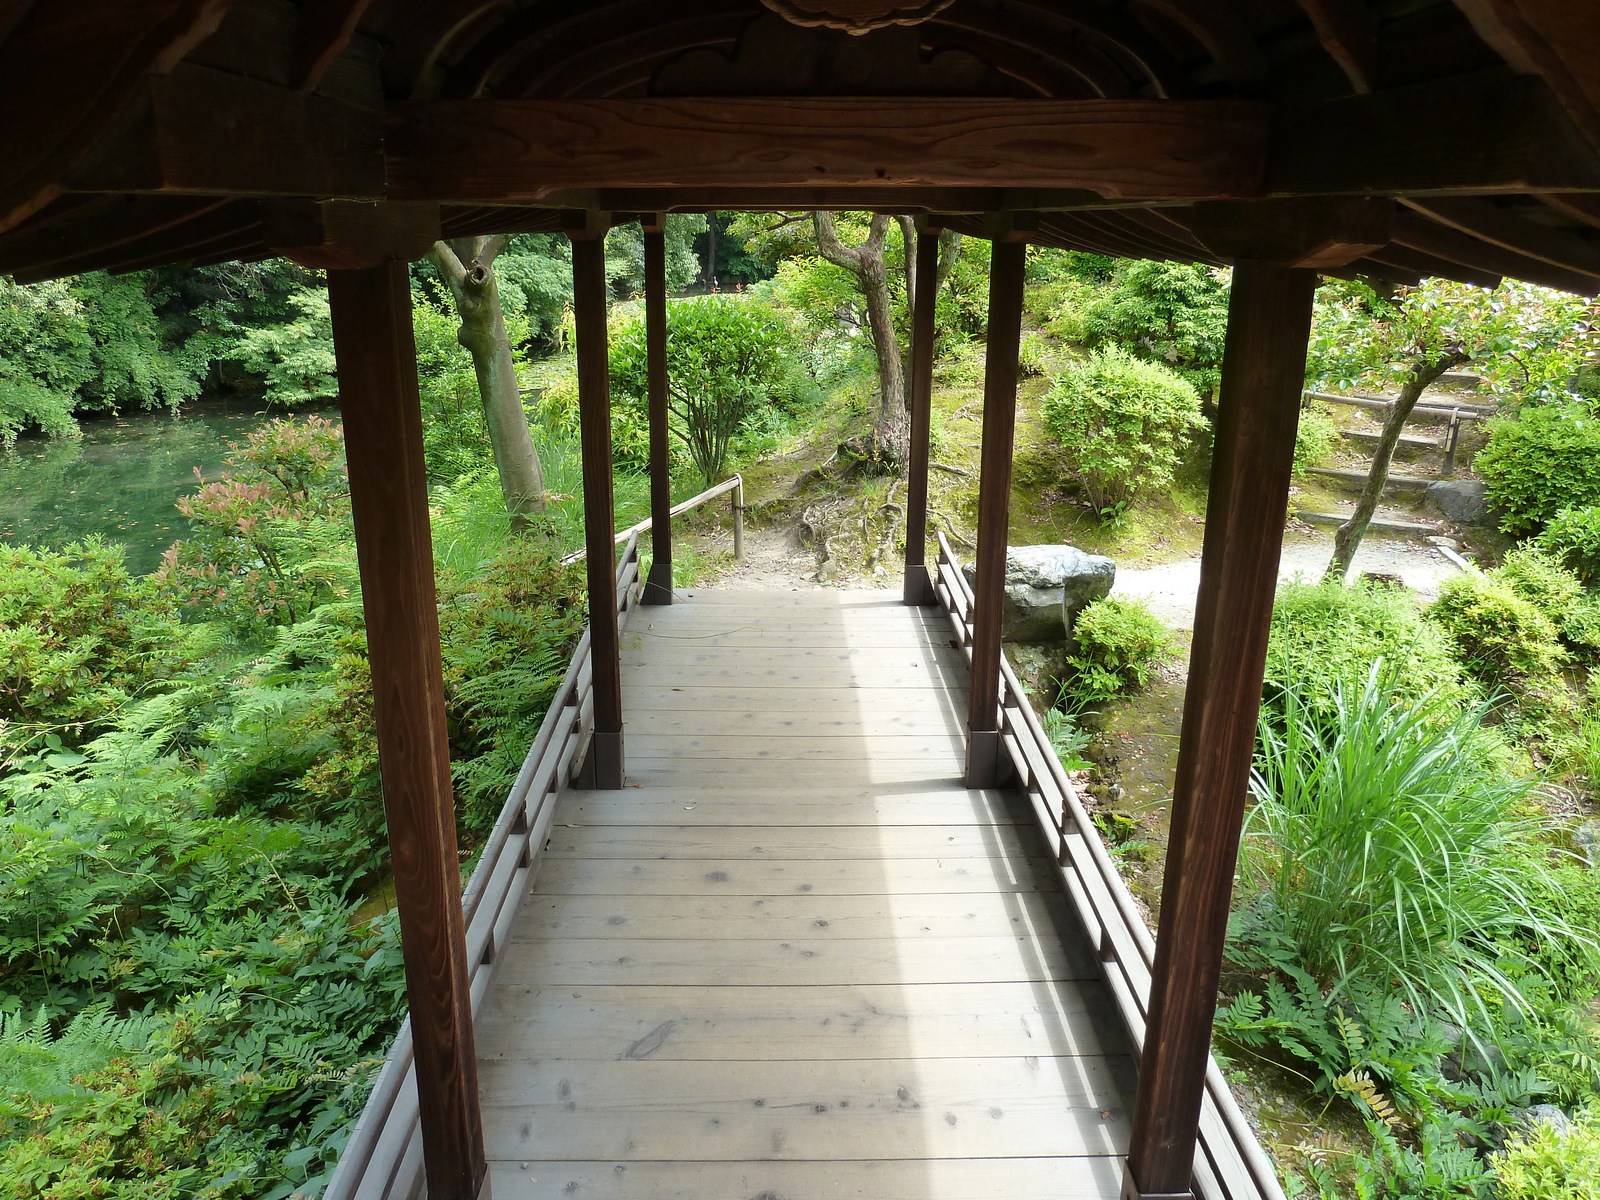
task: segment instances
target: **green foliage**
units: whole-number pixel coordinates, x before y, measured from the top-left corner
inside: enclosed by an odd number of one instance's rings
[[[1526,1136],[1514,1139],[1492,1159],[1502,1200],[1600,1200],[1600,1109],[1590,1108],[1576,1116],[1569,1131],[1559,1132],[1550,1124],[1541,1124]]]
[[[1592,950],[1593,939],[1539,908],[1542,860],[1518,851],[1533,840],[1535,824],[1516,815],[1532,784],[1506,772],[1498,739],[1483,728],[1487,704],[1463,706],[1447,692],[1431,689],[1395,701],[1396,678],[1375,665],[1363,684],[1337,688],[1331,725],[1293,684],[1283,693],[1281,721],[1264,714],[1243,849],[1241,881],[1260,904],[1251,921],[1241,924],[1234,954],[1241,961],[1291,962],[1335,998],[1356,981],[1398,994],[1419,1014],[1445,1013],[1462,1025],[1484,1025],[1492,1005],[1529,1011],[1528,982],[1542,979],[1541,947],[1572,945]]]
[[[695,213],[668,213],[664,228],[666,280],[669,292],[678,292],[689,286],[700,274],[700,262],[695,252],[696,239],[707,229],[706,215]],[[623,296],[643,294],[644,284],[643,234],[641,225],[635,222],[614,227],[606,237],[606,254],[607,274],[614,288]]]
[[[1078,613],[1072,631],[1074,647],[1066,660],[1073,674],[1067,686],[1075,701],[1082,705],[1100,704],[1145,688],[1156,666],[1171,659],[1176,650],[1167,629],[1142,601],[1135,599],[1110,596],[1091,602]]]
[[[1367,284],[1333,280],[1318,289],[1308,360],[1308,378],[1319,386],[1348,391],[1359,386],[1399,389],[1419,362],[1435,361],[1446,352],[1463,352],[1481,375],[1484,389],[1505,401],[1552,400],[1564,397],[1567,381],[1582,363],[1594,358],[1597,336],[1587,301],[1569,294],[1511,280],[1492,290],[1432,277],[1415,288],[1400,288],[1394,301],[1379,296]]]
[[[1117,347],[1136,357],[1165,366],[1189,382],[1200,396],[1210,396],[1218,385],[1227,320],[1227,290],[1213,269],[1198,265],[1122,259],[1112,268],[1108,285],[1090,292],[1081,302],[1076,333],[1087,347]],[[1094,280],[1103,265],[1091,255],[1077,258],[1079,278]]]
[[[1060,708],[1052,707],[1043,714],[1042,725],[1053,749],[1065,770],[1071,771],[1088,769],[1092,764],[1083,757],[1083,753],[1094,741],[1093,735],[1079,726],[1071,714]]]
[[[1501,565],[1490,572],[1492,576],[1538,608],[1559,630],[1570,620],[1584,599],[1582,581],[1559,562],[1534,547],[1520,547],[1507,552]]]
[[[1583,584],[1592,587],[1600,585],[1600,504],[1563,509],[1555,516],[1538,536],[1536,545],[1577,575]]]
[[[314,606],[350,589],[354,577],[348,545],[341,548],[348,526],[348,500],[341,428],[321,417],[299,421],[280,419],[261,427],[233,447],[221,477],[180,501],[177,508],[190,522],[193,535],[170,546],[155,579],[176,598],[199,613],[217,615],[243,636],[259,637],[268,629],[302,620]]]
[[[1078,477],[1092,506],[1101,513],[1129,502],[1140,492],[1161,492],[1171,485],[1177,465],[1204,424],[1194,387],[1168,369],[1112,347],[1065,367],[1044,399],[1041,412],[1045,431],[1063,447],[1070,470]]]
[[[1487,483],[1489,500],[1506,532],[1518,537],[1538,533],[1547,523],[1566,510],[1600,504],[1600,419],[1586,405],[1572,403],[1524,406],[1516,416],[1501,417],[1489,423],[1488,442],[1475,458],[1475,468]]]
[[[1293,460],[1293,468],[1295,476],[1302,476],[1330,455],[1339,442],[1339,429],[1325,406],[1321,402],[1308,401],[1302,405],[1297,426]]]
[[[129,700],[182,670],[194,652],[194,636],[175,636],[171,603],[150,580],[129,576],[121,549],[91,538],[54,552],[0,544],[0,637],[8,652],[0,678],[0,753],[9,753],[46,736],[73,742],[104,728]]]
[[[1517,592],[1510,582],[1491,572],[1469,571],[1448,579],[1441,587],[1438,600],[1428,609],[1427,617],[1451,639],[1456,655],[1471,675],[1492,688],[1513,688],[1522,681],[1545,679],[1565,665],[1566,655],[1560,644],[1557,625],[1537,605]]]
[[[417,348],[419,386],[423,417],[424,453],[430,479],[447,483],[493,462],[480,391],[470,353],[456,340],[460,322],[448,301],[435,301],[425,293],[416,295],[413,307],[414,336]],[[507,329],[514,341],[526,335],[526,318],[507,316]],[[495,262],[497,274],[504,265],[504,256]]]
[[[324,288],[305,286],[287,298],[292,317],[284,322],[264,324],[243,330],[227,352],[227,357],[264,380],[264,395],[269,403],[291,408],[324,403],[338,395],[331,316],[327,294]]]
[[[1461,672],[1439,630],[1424,621],[1413,602],[1402,592],[1365,584],[1307,583],[1298,579],[1280,585],[1273,611],[1265,676],[1265,700],[1270,711],[1281,712],[1292,688],[1299,708],[1327,722],[1336,715],[1335,694],[1339,688],[1359,690],[1376,660],[1386,663],[1385,677],[1393,681],[1397,696],[1416,696],[1435,688],[1461,690]]]
[[[770,307],[730,296],[680,301],[669,306],[667,316],[668,383],[673,433],[681,440],[707,488],[722,479],[726,471],[730,449],[741,432],[748,431],[766,409],[792,414],[808,399],[807,381],[794,367],[794,341],[788,326]],[[647,350],[643,317],[621,328],[610,345],[614,392],[642,412],[647,402]]]

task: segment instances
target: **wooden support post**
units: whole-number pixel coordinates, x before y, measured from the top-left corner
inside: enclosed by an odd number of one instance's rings
[[[937,274],[940,249],[940,228],[928,221],[919,221],[916,248],[909,389],[910,415],[910,452],[907,466],[906,547],[903,600],[906,605],[923,606],[937,602],[926,564],[928,482],[929,474],[932,375],[936,329]]]
[[[616,560],[607,328],[608,290],[604,254],[605,221],[568,230],[572,245],[586,556],[594,709],[593,732],[585,766],[597,790],[615,790],[623,787],[624,763],[616,584]]]
[[[1234,269],[1201,571],[1146,1036],[1140,1070],[1124,1196],[1137,1200],[1189,1196],[1223,947],[1252,757],[1288,495],[1316,272],[1241,259]]]
[[[974,587],[974,621],[965,781],[968,788],[992,788],[1002,783],[1007,773],[999,721],[999,691],[1002,611],[1008,542],[1009,506],[1026,245],[1022,242],[996,239],[992,246],[976,560]]]
[[[405,261],[367,268],[329,270],[328,278],[358,558],[361,573],[384,805],[399,914],[412,1031],[426,1178],[430,1200],[476,1200],[487,1186],[449,755],[409,278]]]
[[[641,604],[670,605],[673,599],[670,456],[668,418],[668,372],[666,356],[666,286],[663,214],[650,214],[643,219],[645,330],[646,334],[652,565],[642,591]]]

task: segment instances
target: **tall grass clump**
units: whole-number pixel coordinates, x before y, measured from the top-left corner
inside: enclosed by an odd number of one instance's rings
[[[1488,1028],[1490,1006],[1527,1010],[1523,986],[1542,977],[1539,948],[1592,942],[1591,937],[1540,911],[1539,895],[1549,886],[1545,855],[1517,852],[1533,840],[1534,824],[1518,813],[1533,783],[1508,773],[1499,740],[1483,726],[1488,703],[1461,705],[1456,695],[1437,689],[1398,698],[1392,670],[1378,663],[1357,686],[1335,686],[1331,719],[1296,686],[1284,690],[1280,719],[1264,718],[1243,850],[1243,882],[1258,897],[1256,927],[1245,935],[1268,960],[1285,957],[1317,980],[1333,1002],[1355,985],[1401,994],[1418,1012],[1448,1015],[1465,1027]]]

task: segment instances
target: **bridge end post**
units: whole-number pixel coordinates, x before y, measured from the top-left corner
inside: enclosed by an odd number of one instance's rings
[[[648,605],[670,605],[673,601],[673,560],[669,432],[665,254],[664,237],[665,213],[651,213],[642,215],[644,262],[644,294],[647,365],[647,392],[652,562],[639,602]]]
[[[906,471],[905,554],[903,601],[907,606],[929,606],[938,602],[926,563],[932,376],[934,353],[939,263],[943,229],[937,217],[919,217],[916,227],[915,264],[911,277],[912,326],[909,387],[910,427],[909,453]]]

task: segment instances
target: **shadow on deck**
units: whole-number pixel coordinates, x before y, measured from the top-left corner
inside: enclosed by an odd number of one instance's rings
[[[628,783],[621,792],[567,792],[556,807],[534,886],[512,922],[477,1023],[485,1133],[496,1200],[540,1197],[942,1200],[1114,1198],[1119,1194],[1135,1068],[1094,955],[1073,918],[1027,802],[1012,794],[968,790],[960,784],[967,665],[939,611],[905,608],[893,592],[687,592],[675,606],[635,609],[622,635]]]

